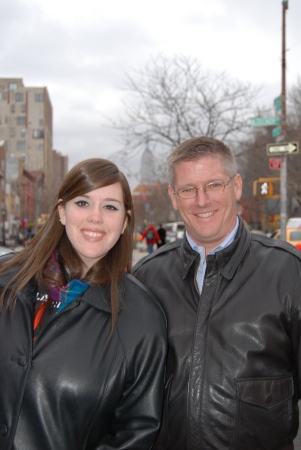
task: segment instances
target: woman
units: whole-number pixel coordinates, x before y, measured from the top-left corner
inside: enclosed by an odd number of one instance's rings
[[[30,244],[19,254],[13,257],[4,256],[0,272],[0,449],[5,450],[150,449],[158,431],[162,402],[162,385],[166,347],[166,330],[164,314],[149,291],[129,274],[131,266],[134,213],[129,186],[124,176],[112,162],[102,159],[89,159],[76,165],[65,177],[48,221]]]

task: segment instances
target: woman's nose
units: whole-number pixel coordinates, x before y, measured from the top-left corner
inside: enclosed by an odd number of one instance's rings
[[[103,221],[103,219],[101,211],[98,209],[94,209],[91,213],[88,219],[90,222],[95,223],[102,223]]]

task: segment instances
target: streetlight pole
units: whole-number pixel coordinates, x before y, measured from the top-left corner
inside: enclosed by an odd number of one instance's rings
[[[281,97],[282,101],[281,126],[282,130],[283,140],[285,143],[287,140],[287,135],[286,112],[286,11],[288,8],[288,0],[283,0],[282,3],[282,86]],[[287,207],[287,157],[285,153],[282,160],[280,176],[281,176],[280,187],[281,200],[280,209],[281,240],[286,240]]]

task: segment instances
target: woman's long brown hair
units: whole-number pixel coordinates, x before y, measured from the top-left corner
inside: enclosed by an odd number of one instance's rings
[[[30,280],[34,279],[38,285],[48,288],[53,280],[63,283],[54,272],[46,270],[46,264],[54,250],[58,249],[60,258],[68,272],[70,279],[78,278],[92,285],[105,285],[110,286],[111,296],[112,325],[111,332],[113,331],[116,322],[118,310],[118,284],[125,272],[131,272],[132,262],[132,240],[134,225],[134,214],[132,198],[129,185],[124,175],[113,162],[99,158],[93,158],[81,162],[72,168],[66,176],[60,188],[53,208],[47,222],[27,247],[0,268],[0,274],[6,273],[18,267],[18,272],[4,289],[0,298],[0,310],[3,309],[5,295],[8,288],[12,288],[7,301],[7,307],[14,307],[17,300],[16,293],[25,287]],[[115,245],[106,255],[91,267],[84,277],[81,276],[83,268],[83,262],[71,244],[65,232],[65,227],[59,222],[58,203],[63,205],[74,198],[102,187],[108,186],[117,182],[121,184],[127,220],[127,225],[124,232]]]

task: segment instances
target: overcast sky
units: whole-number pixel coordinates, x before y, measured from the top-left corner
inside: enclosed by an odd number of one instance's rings
[[[81,160],[90,157],[107,157],[122,146],[115,132],[111,130],[104,116],[117,117],[123,110],[122,102],[125,74],[144,67],[151,59],[160,53],[166,56],[181,54],[198,58],[205,69],[221,72],[226,71],[235,78],[262,86],[266,104],[270,96],[270,106],[281,91],[281,60],[282,0],[154,0],[150,1],[126,0],[2,0],[0,19],[0,77],[13,77],[22,78],[25,86],[47,86],[52,104],[54,125],[53,140],[54,148],[69,157],[69,168]],[[301,0],[289,0],[289,8],[286,13],[287,73],[287,89],[301,77]]]

